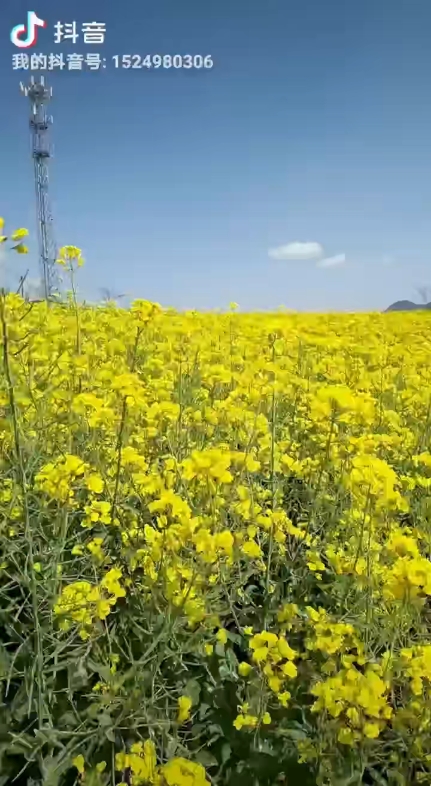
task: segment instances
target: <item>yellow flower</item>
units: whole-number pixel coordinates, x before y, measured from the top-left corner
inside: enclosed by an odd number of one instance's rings
[[[74,246],[68,245],[62,247],[59,252],[59,256],[57,260],[56,259],[57,264],[64,266],[70,266],[74,262],[76,262],[78,267],[80,267],[84,264],[84,260],[82,256],[82,250]]]
[[[290,699],[291,699],[291,695],[288,691],[284,691],[284,692],[278,694],[278,699],[281,704],[285,707],[287,706]]]
[[[354,707],[349,707],[346,712],[346,715],[349,719],[352,725],[356,727],[360,725],[360,716],[358,710]]]
[[[255,662],[258,663],[264,662],[267,658],[269,653],[269,651],[267,647],[258,647],[258,648],[254,650],[252,657]]]
[[[268,680],[268,685],[271,691],[275,693],[279,692],[282,686],[282,679],[280,679],[280,677],[275,676],[271,676]]]
[[[24,244],[20,243],[13,247],[13,248],[17,253],[22,254],[27,254],[29,249],[27,248],[29,247]]]
[[[101,585],[102,588],[106,588],[107,591],[117,598],[125,597],[126,593],[124,589],[121,585],[119,581],[122,577],[122,572],[120,568],[114,568],[107,572],[102,580]]]
[[[253,540],[247,540],[241,548],[242,552],[246,555],[253,558],[258,558],[262,556],[262,551],[259,545]]]
[[[104,562],[105,558],[105,554],[103,550],[103,538],[93,538],[87,545],[87,548],[95,559],[100,564]]]
[[[190,718],[190,710],[192,706],[192,700],[187,696],[182,696],[178,698],[178,707],[177,720],[180,724],[184,722]]]
[[[212,654],[223,649],[237,669],[239,694],[233,734],[265,734],[265,710],[273,716],[271,728],[299,704],[304,691],[314,696],[310,721],[315,730],[329,728],[315,749],[310,741],[298,750],[312,765],[335,761],[338,747],[372,748],[386,734],[409,743],[392,769],[404,772],[409,755],[416,769],[429,770],[427,739],[430,727],[431,646],[424,638],[431,588],[427,499],[431,490],[431,455],[425,434],[430,415],[431,366],[429,362],[431,323],[426,314],[265,314],[177,312],[140,299],[129,309],[110,305],[94,308],[70,298],[62,305],[35,303],[29,309],[23,297],[12,292],[0,298],[9,333],[16,417],[29,472],[31,510],[43,517],[46,532],[35,532],[34,566],[39,584],[50,566],[58,593],[54,603],[55,632],[61,646],[75,647],[81,637],[95,653],[108,630],[121,654],[121,669],[106,652],[94,700],[125,703],[121,674],[127,670],[128,627],[150,628],[151,657],[164,655],[155,625],[176,621],[169,645],[174,663],[183,649],[191,679],[205,662],[219,687],[226,666]],[[7,384],[0,385],[0,517],[12,542],[2,579],[6,592],[21,557],[27,503],[13,465],[14,435]],[[135,743],[123,753],[118,774],[133,784],[194,786],[206,776],[189,763],[159,764],[149,742]],[[175,695],[171,721],[176,728],[193,717],[195,708],[177,702],[176,674],[162,668],[158,697]],[[70,273],[83,261],[80,249],[69,245],[58,258]],[[379,628],[367,626],[366,605],[379,611]],[[343,586],[349,590],[341,607],[335,603]],[[239,629],[233,633],[227,615],[239,618]],[[301,583],[280,581],[292,571]],[[63,560],[55,559],[65,535]],[[244,648],[237,663],[232,645]],[[157,717],[150,733],[157,734]]]
[[[95,493],[100,493],[103,491],[104,485],[102,478],[98,474],[94,473],[87,477],[86,482],[87,488],[91,491]]]
[[[177,757],[169,761],[160,768],[160,772],[167,786],[208,786],[209,782],[206,777],[205,769],[200,764],[192,762],[181,757]]]
[[[219,629],[216,634],[216,638],[218,642],[222,644],[226,644],[228,640],[228,638],[227,631],[223,629]]]
[[[20,240],[25,237],[29,234],[27,229],[23,228],[19,228],[13,232],[11,236],[11,240],[14,241]]]
[[[246,714],[240,713],[236,718],[233,723],[234,727],[238,730],[240,730],[245,727],[246,728],[255,728],[258,723],[258,717],[250,714]]]
[[[84,758],[82,754],[77,755],[72,761],[73,766],[77,769],[80,775],[84,774],[85,766],[85,762]]]
[[[244,716],[240,714],[235,719],[233,723],[234,726],[238,731],[241,730],[244,725]]]
[[[277,644],[278,649],[282,657],[292,661],[296,657],[297,653],[292,649],[284,638],[280,638]]]
[[[363,732],[366,737],[370,739],[374,739],[378,737],[380,733],[380,729],[378,724],[374,722],[365,723],[363,728]]]
[[[289,661],[282,665],[281,669],[284,675],[291,678],[295,678],[297,675],[297,668],[294,663],[293,663]]]
[[[355,738],[354,733],[350,728],[344,727],[339,730],[338,737],[338,741],[343,744],[351,746],[355,744]]]

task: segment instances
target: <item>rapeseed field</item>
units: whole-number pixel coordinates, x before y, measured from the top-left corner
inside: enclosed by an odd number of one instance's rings
[[[228,313],[179,312],[139,299],[126,310],[111,304],[92,308],[77,302],[74,276],[83,260],[78,248],[62,248],[59,262],[72,277],[71,290],[64,304],[28,303],[20,295],[3,293],[0,299],[1,363],[0,388],[0,784],[112,786],[271,786],[277,784],[431,784],[431,315],[427,312],[358,315],[242,314],[233,305]]]

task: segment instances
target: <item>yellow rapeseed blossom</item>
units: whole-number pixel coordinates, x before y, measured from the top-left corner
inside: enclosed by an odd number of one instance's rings
[[[222,644],[226,644],[228,639],[227,632],[227,631],[223,629],[219,629],[216,634],[216,638],[218,642]]]
[[[178,708],[177,719],[178,723],[182,723],[186,721],[190,718],[190,710],[192,706],[192,701],[190,697],[186,696],[180,696],[178,700]]]
[[[75,700],[73,685],[59,691],[72,716],[83,707],[87,725],[88,695],[106,724],[113,708],[123,720],[126,750],[116,755],[117,780],[153,786],[202,786],[209,782],[203,766],[192,761],[196,747],[185,726],[179,728],[181,757],[168,759],[166,740],[141,740],[137,734],[168,735],[193,716],[186,681],[197,679],[202,692],[192,707],[200,721],[199,747],[206,748],[224,691],[234,703],[228,726],[232,734],[249,732],[256,756],[267,741],[282,760],[280,733],[298,723],[298,756],[324,783],[342,780],[336,769],[348,746],[357,747],[362,766],[381,773],[387,759],[408,783],[410,774],[431,772],[431,638],[428,612],[431,597],[430,454],[431,324],[428,310],[410,314],[319,315],[176,312],[139,298],[126,310],[109,303],[96,308],[75,302],[28,304],[22,296],[12,293],[1,298],[9,351],[0,388],[0,514],[3,536],[1,583],[6,618],[18,596],[27,613],[14,606],[13,631],[38,614],[43,646],[32,667],[43,692],[43,680],[36,674],[42,655],[47,674],[46,711],[56,720],[57,677],[69,652],[99,672]],[[97,776],[99,756],[90,746],[74,765],[87,781]],[[83,261],[79,248],[64,246],[58,260],[72,275]],[[24,679],[20,657],[10,665],[17,684]],[[33,648],[34,635],[20,629],[19,636]],[[18,250],[24,236],[20,230],[11,237]],[[229,735],[215,746],[226,753]],[[110,759],[103,777],[113,782]],[[4,644],[14,653],[17,641]],[[56,630],[47,630],[52,616]]]
[[[81,268],[84,263],[84,259],[82,257],[82,253],[81,249],[71,245],[60,247],[58,259],[57,258],[56,263],[64,267],[70,267],[76,262],[77,266]]]
[[[77,769],[79,774],[81,775],[84,773],[85,769],[85,762],[84,758],[82,754],[80,754],[74,758],[72,762],[73,766]]]
[[[28,236],[28,230],[24,228],[20,228],[16,230],[11,234],[11,240],[16,241],[20,240],[25,237]]]
[[[160,768],[160,773],[164,780],[167,786],[206,786],[210,783],[206,776],[205,770],[203,766],[197,763],[178,757],[168,762]]]

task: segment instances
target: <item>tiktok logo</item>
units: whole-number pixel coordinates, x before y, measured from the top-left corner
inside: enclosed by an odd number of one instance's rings
[[[11,42],[16,46],[20,48],[29,48],[35,45],[37,41],[37,27],[47,27],[47,22],[39,18],[33,10],[27,13],[27,25],[23,24],[18,25],[13,28],[10,35]]]

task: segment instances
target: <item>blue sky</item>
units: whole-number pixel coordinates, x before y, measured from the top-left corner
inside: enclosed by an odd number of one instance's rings
[[[19,80],[27,81],[31,73],[12,70],[11,28],[25,21],[29,9],[48,22],[32,52],[73,54],[99,51],[108,65],[99,72],[51,71],[54,156],[52,163],[51,188],[57,243],[81,246],[87,263],[80,275],[80,294],[90,300],[99,300],[101,287],[181,308],[223,308],[233,299],[245,310],[285,307],[301,310],[378,310],[401,298],[419,299],[415,287],[431,284],[431,6],[428,0],[232,0],[124,0],[120,3],[97,0],[72,0],[66,5],[50,0],[2,0],[0,82],[3,109],[0,136],[0,212],[12,226],[28,226],[32,234],[31,276],[37,272],[34,196],[25,99],[19,95]],[[215,66],[209,70],[115,70],[113,55],[132,54],[212,54]],[[58,22],[105,22],[106,42],[100,46],[67,42],[54,44],[54,23]],[[293,252],[279,249],[296,243],[315,243],[322,248],[295,246]],[[271,258],[269,250],[278,249],[272,256],[309,256],[313,259]]]

